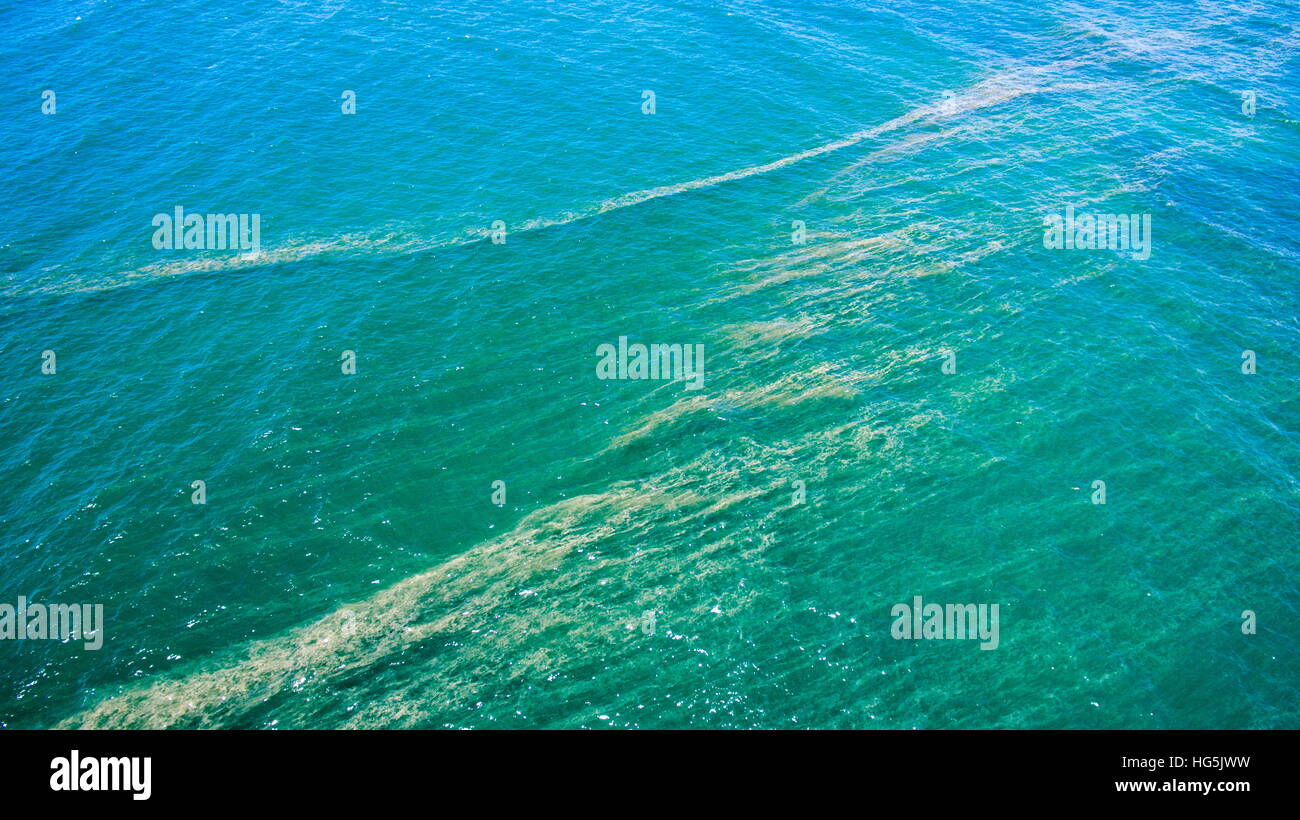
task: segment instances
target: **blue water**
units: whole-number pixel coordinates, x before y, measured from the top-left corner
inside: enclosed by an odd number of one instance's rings
[[[105,643],[0,640],[0,724],[5,726],[376,727],[1299,728],[1300,244],[1296,231],[1300,169],[1300,9],[1289,3],[522,3],[423,7],[368,0],[350,3],[23,3],[0,8],[0,161],[7,207],[0,225],[0,602],[102,603]],[[1000,644],[891,638],[891,607],[914,597],[1001,606]],[[597,347],[618,340],[705,345],[705,385],[596,378]],[[174,209],[260,215],[260,252],[154,248],[152,218]],[[1151,217],[1151,254],[1045,248],[1042,219],[1066,210]]]

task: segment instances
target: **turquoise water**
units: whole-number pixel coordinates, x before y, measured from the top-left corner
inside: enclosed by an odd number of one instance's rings
[[[1300,292],[1299,12],[1293,4],[1251,3],[555,3],[414,7],[370,0],[352,3],[21,4],[0,10],[0,164],[6,181],[0,280],[0,602],[103,603],[104,648],[44,640],[0,641],[0,723],[9,727],[1299,728]],[[914,597],[1001,606],[1000,645],[891,639],[891,607]],[[705,385],[596,378],[596,348],[618,340],[705,345]],[[261,253],[154,249],[152,218],[179,205],[192,212],[261,214]],[[1151,216],[1151,254],[1044,248],[1043,218],[1066,210]],[[192,481],[206,481],[206,505],[192,504]],[[42,373],[42,351],[56,351],[57,372]]]

